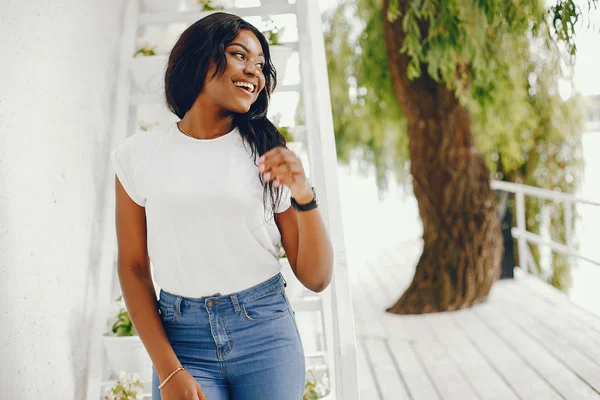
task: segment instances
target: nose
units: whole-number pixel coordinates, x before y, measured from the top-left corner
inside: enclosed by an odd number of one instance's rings
[[[257,66],[252,63],[246,63],[245,65],[244,72],[247,74],[255,76],[256,74]]]

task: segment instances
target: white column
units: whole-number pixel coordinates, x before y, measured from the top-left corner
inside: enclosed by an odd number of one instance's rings
[[[90,339],[93,335],[93,322],[101,278],[100,266],[113,256],[111,246],[105,242],[105,233],[114,229],[114,217],[105,215],[110,187],[106,183],[111,172],[108,163],[117,58],[120,40],[123,0],[92,1],[58,0],[54,1],[3,2],[0,14],[0,47],[2,51],[0,74],[0,281],[2,325],[0,332],[0,351],[3,359],[0,365],[1,397],[8,399],[85,399]]]

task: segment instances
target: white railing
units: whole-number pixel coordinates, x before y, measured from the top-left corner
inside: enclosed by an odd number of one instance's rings
[[[582,204],[600,207],[600,203],[576,197],[574,195],[536,187],[508,182],[493,180],[491,183],[492,189],[515,194],[516,204],[516,218],[517,226],[512,229],[512,236],[517,239],[521,268],[525,271],[536,274],[538,273],[538,269],[528,244],[528,242],[540,245],[546,246],[554,252],[589,262],[600,267],[600,260],[595,260],[581,254],[574,249],[573,242],[573,217],[572,210],[574,204]],[[525,196],[531,196],[540,199],[550,200],[563,205],[565,213],[565,243],[559,243],[551,239],[546,239],[537,234],[527,231],[526,226]]]

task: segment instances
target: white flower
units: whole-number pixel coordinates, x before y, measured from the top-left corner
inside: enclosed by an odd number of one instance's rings
[[[138,38],[136,42],[137,48],[144,48],[148,46],[148,42],[142,39],[143,38]]]
[[[119,378],[119,380],[125,380],[127,379],[127,375],[126,371],[120,371]]]
[[[107,400],[114,400],[114,398],[112,394],[112,389],[111,387],[107,387],[105,390],[105,395],[104,399]]]
[[[213,0],[212,3],[215,6],[224,8],[228,8],[232,6],[230,1],[220,0]]]

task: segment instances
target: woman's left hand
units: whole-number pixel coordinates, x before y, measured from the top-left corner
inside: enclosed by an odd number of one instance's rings
[[[259,158],[259,172],[263,174],[263,178],[265,182],[273,181],[273,185],[277,187],[284,185],[290,189],[291,195],[299,204],[304,204],[312,201],[313,197],[312,189],[308,181],[303,167],[301,161],[294,152],[282,146],[271,149]]]

